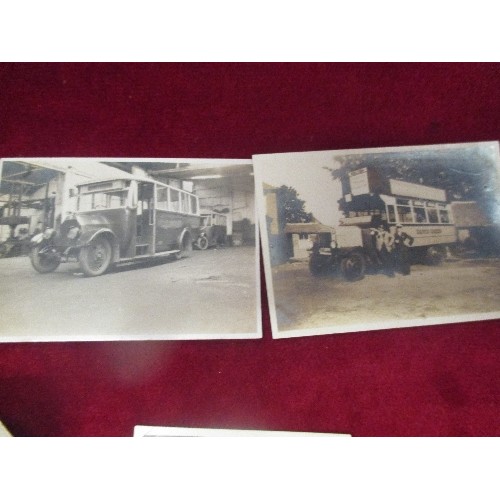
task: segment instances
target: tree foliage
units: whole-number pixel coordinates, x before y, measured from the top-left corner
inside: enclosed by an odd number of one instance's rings
[[[314,218],[311,212],[306,212],[305,208],[305,201],[301,200],[298,193],[294,188],[284,185],[278,187],[277,194],[279,216],[281,221],[285,223],[303,223],[312,222]]]
[[[449,200],[484,200],[490,198],[497,182],[497,171],[495,167],[496,160],[494,150],[490,147],[482,145],[469,145],[462,148],[439,149],[435,147],[423,150],[386,152],[338,156],[334,158],[340,166],[336,168],[327,168],[331,171],[333,179],[344,180],[349,172],[364,167],[376,168],[387,178],[426,185],[446,190]]]

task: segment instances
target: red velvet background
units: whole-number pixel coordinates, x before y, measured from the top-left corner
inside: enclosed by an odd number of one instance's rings
[[[135,424],[339,432],[348,432],[355,436],[444,435],[500,435],[500,321],[491,321],[272,341],[264,285],[262,295],[264,340],[18,344],[0,344],[0,419],[17,436],[131,436]],[[500,135],[500,64],[17,64],[0,65],[0,156],[177,157],[247,158],[259,153],[498,140]]]

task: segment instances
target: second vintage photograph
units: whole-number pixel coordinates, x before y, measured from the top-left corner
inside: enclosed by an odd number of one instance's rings
[[[496,142],[447,145],[275,154],[253,156],[257,185],[257,197],[272,328],[275,338],[499,318],[498,296],[500,291],[500,230],[499,149]]]

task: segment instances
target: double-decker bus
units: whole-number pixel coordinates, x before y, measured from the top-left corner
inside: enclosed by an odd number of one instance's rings
[[[401,224],[403,231],[414,239],[412,249],[433,264],[441,262],[445,254],[446,246],[457,242],[457,236],[450,205],[447,201],[446,191],[438,188],[381,177],[375,169],[363,168],[349,173],[347,181],[343,181],[343,197],[339,202],[339,207],[345,216],[340,221],[340,225],[356,226],[362,229],[376,227],[380,224],[384,224],[391,228]]]
[[[353,171],[341,179],[343,197],[338,202],[339,208],[343,215],[339,222],[339,227],[332,229],[331,233],[319,235],[310,257],[310,269],[313,274],[319,274],[331,267],[337,267],[347,279],[354,280],[362,278],[367,265],[377,261],[372,230],[382,225],[393,233],[398,225],[414,240],[410,250],[414,257],[432,264],[440,264],[446,255],[447,246],[457,243],[457,233],[450,204],[448,203],[445,190],[423,185],[383,177],[377,170],[368,167]]]
[[[198,197],[192,193],[147,178],[126,176],[80,184],[76,188],[76,192],[72,193],[76,210],[67,217],[58,228],[49,228],[32,238],[30,256],[33,267],[40,273],[53,272],[63,261],[78,260],[82,271],[88,276],[97,276],[104,273],[111,265],[121,263],[171,255],[179,258],[191,251],[193,242],[197,240],[201,223]]]

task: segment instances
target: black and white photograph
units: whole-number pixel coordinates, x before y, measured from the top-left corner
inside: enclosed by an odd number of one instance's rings
[[[257,155],[253,157],[256,176],[258,208],[273,338],[278,338],[492,319],[500,317],[498,298],[500,289],[500,167],[498,142],[477,143]]]
[[[259,257],[255,204],[255,184],[251,160],[86,158],[11,158],[0,163],[0,342],[86,340],[142,340],[258,338],[262,336],[261,325]]]

